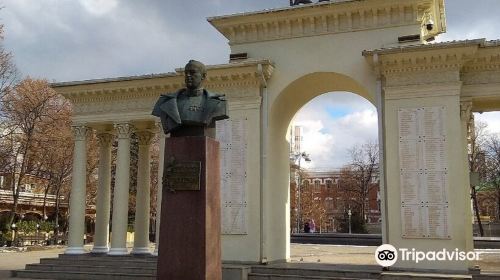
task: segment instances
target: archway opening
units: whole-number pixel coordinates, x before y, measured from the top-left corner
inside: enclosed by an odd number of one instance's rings
[[[356,149],[360,152],[364,145],[375,145],[372,150],[378,152],[377,142],[378,138],[378,119],[377,109],[374,105],[375,94],[361,86],[356,80],[342,74],[321,72],[309,74],[296,80],[286,87],[273,102],[269,122],[270,126],[269,161],[273,169],[273,176],[268,177],[271,186],[268,204],[274,220],[284,222],[268,224],[272,231],[269,236],[278,241],[280,233],[286,235],[286,244],[281,243],[288,256],[305,260],[299,253],[293,251],[294,245],[290,246],[290,234],[304,234],[307,230],[306,223],[309,223],[309,229],[317,234],[330,234],[347,229],[346,223],[349,210],[351,210],[351,221],[360,216],[359,222],[364,223],[368,219],[380,224],[381,214],[370,218],[370,204],[364,201],[374,194],[373,208],[380,214],[381,202],[377,190],[370,193],[366,192],[363,201],[357,203],[361,207],[356,207],[355,200],[341,201],[348,193],[341,194],[333,185],[340,183],[340,175],[343,171],[344,179],[349,173],[353,180],[359,169],[348,165],[349,153],[348,149]],[[378,162],[374,162],[372,174],[376,179],[367,180],[369,186],[380,177],[378,171]],[[303,138],[299,142],[295,141],[297,127],[305,133],[297,139]],[[358,133],[366,133],[362,141],[355,141]],[[324,262],[342,263],[346,262],[329,259]],[[303,190],[307,190],[309,200],[304,198]],[[309,166],[306,162],[307,157],[311,160]],[[377,230],[380,236],[380,225]]]
[[[496,238],[500,237],[500,183],[498,179],[498,174],[500,174],[500,111],[491,111],[483,113],[474,113],[474,119],[473,126],[469,128],[468,147],[469,165],[471,189],[471,205],[473,216],[473,235],[480,238],[484,237],[491,238]],[[476,240],[474,244],[476,248],[480,248],[480,241]]]

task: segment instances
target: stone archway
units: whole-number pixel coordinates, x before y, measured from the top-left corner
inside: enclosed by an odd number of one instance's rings
[[[414,0],[398,1],[372,0],[368,1],[331,1],[315,4],[210,18],[209,22],[229,40],[232,57],[243,60],[208,67],[207,88],[227,95],[230,118],[243,124],[245,151],[240,155],[245,164],[245,181],[238,186],[245,195],[243,215],[238,216],[244,229],[223,234],[223,260],[228,262],[257,263],[285,261],[289,255],[289,241],[287,220],[288,186],[288,145],[285,139],[286,129],[294,113],[309,100],[322,93],[341,90],[359,94],[377,106],[379,121],[379,143],[383,148],[381,161],[382,230],[384,241],[400,248],[413,247],[427,251],[437,248],[472,250],[471,218],[470,211],[464,207],[468,201],[468,179],[466,146],[467,128],[471,111],[500,103],[500,44],[483,40],[428,44],[433,38],[446,30],[443,0]],[[175,73],[52,84],[55,89],[71,100],[74,106],[75,138],[75,164],[71,200],[70,249],[67,253],[82,254],[84,249],[80,237],[83,233],[82,221],[85,214],[85,140],[89,127],[97,131],[101,138],[103,163],[110,148],[106,145],[116,134],[123,144],[121,154],[126,156],[130,138],[130,130],[134,127],[146,136],[150,135],[158,119],[151,116],[151,108],[160,93],[174,91],[182,86],[182,68]],[[401,114],[421,110],[432,111],[435,106],[441,115],[436,122],[446,134],[447,144],[439,151],[445,154],[443,161],[447,166],[445,180],[441,181],[440,190],[447,190],[450,195],[438,201],[440,209],[450,207],[449,216],[441,215],[438,222],[439,234],[421,236],[407,235],[414,227],[404,225],[414,222],[402,214],[402,191],[410,185],[401,178]],[[397,268],[438,269],[446,266],[449,270],[466,271],[472,264],[468,262],[449,261],[445,262],[397,262]],[[109,211],[109,191],[97,208],[97,220],[102,226],[102,250],[107,251],[109,218],[99,214],[100,208]],[[109,189],[109,163],[102,166],[98,195]],[[123,233],[111,247],[126,255]],[[125,179],[128,175],[128,160],[125,156],[120,162]],[[427,221],[414,226],[420,231],[436,225]],[[124,206],[120,226],[126,222],[126,211]],[[428,31],[426,24],[430,19],[436,24]],[[126,198],[116,202],[126,205]],[[124,182],[124,191],[129,181]],[[408,209],[409,216],[415,213]]]
[[[271,170],[269,174],[264,196],[264,209],[262,215],[268,220],[265,224],[267,241],[270,246],[265,253],[273,259],[288,259],[290,252],[290,224],[289,172],[290,168],[288,160],[289,156],[289,144],[286,138],[289,125],[293,117],[299,109],[315,97],[328,92],[345,91],[357,94],[375,104],[374,96],[356,80],[343,74],[331,72],[315,72],[303,76],[291,82],[279,95],[274,101],[270,111],[269,120],[269,145],[267,169]]]

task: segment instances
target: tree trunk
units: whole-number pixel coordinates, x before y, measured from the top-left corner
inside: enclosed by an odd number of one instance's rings
[[[15,218],[17,212],[19,193],[20,188],[18,184],[16,189],[16,183],[17,181],[15,177],[15,172],[14,172],[11,174],[12,176],[11,188],[12,192],[13,202],[10,213],[8,223],[9,229],[14,222]]]
[[[59,199],[59,195],[61,186],[59,185],[56,190],[56,195],[55,200],[56,198],[55,205],[55,215],[54,234],[54,240],[55,244],[53,245],[57,245],[58,243],[59,225],[59,206],[60,202]]]
[[[481,222],[479,209],[477,199],[477,195],[475,187],[471,185],[471,197],[473,201],[474,209],[480,233],[480,236],[483,237],[484,235],[484,231],[482,226],[482,222]]]
[[[43,205],[42,208],[42,220],[45,220],[47,216],[46,209],[46,202],[50,186],[50,180],[44,191]]]

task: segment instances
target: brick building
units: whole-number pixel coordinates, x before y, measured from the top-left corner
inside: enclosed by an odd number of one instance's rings
[[[340,170],[331,170],[327,171],[309,171],[301,172],[300,176],[296,176],[296,180],[291,180],[290,192],[291,208],[291,226],[292,232],[297,232],[298,228],[302,233],[304,223],[314,221],[315,227],[315,232],[336,232],[339,230],[340,222],[347,213],[349,209],[355,210],[357,205],[361,203],[358,198],[353,197],[347,188]],[[365,215],[364,219],[367,224],[379,224],[381,216],[380,207],[380,196],[378,174],[372,181],[369,187],[365,202]],[[299,192],[296,186],[299,181],[303,182],[299,198]],[[299,199],[301,208],[297,207]]]

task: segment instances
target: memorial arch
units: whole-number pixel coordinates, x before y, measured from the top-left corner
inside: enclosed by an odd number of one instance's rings
[[[381,187],[384,242],[400,248],[416,248],[424,251],[439,248],[466,251],[473,250],[466,144],[471,112],[498,109],[500,104],[500,45],[498,41],[474,40],[428,44],[446,29],[443,0],[409,0],[401,1],[367,0],[363,1],[335,1],[209,18],[209,22],[229,40],[232,60],[226,64],[209,66],[206,88],[227,95],[231,121],[237,124],[243,140],[239,143],[245,176],[225,187],[238,189],[238,208],[230,208],[225,214],[238,220],[237,227],[223,229],[223,261],[248,264],[286,261],[289,257],[289,192],[288,145],[285,139],[287,126],[296,111],[317,95],[331,91],[348,91],[361,95],[377,107],[379,120],[379,140],[381,148]],[[140,153],[139,171],[148,174],[150,140],[159,120],[150,115],[152,106],[161,93],[173,91],[183,86],[182,68],[173,73],[52,84],[55,89],[69,99],[74,104],[75,151],[68,253],[76,254],[83,253],[82,237],[85,207],[85,137],[90,128],[97,132],[101,143],[98,199],[96,218],[96,251],[117,255],[128,254],[125,247],[126,213],[130,135],[132,129],[139,134]],[[109,209],[109,141],[118,136],[117,184],[114,199],[112,244],[108,243]],[[450,261],[446,262],[397,262],[397,268],[438,269],[444,267],[451,270],[466,271],[472,265],[466,262]],[[136,222],[136,236],[135,253],[147,253],[147,224]],[[148,202],[146,196],[137,200],[136,221],[147,219]],[[138,179],[138,192],[149,193],[148,175]]]

